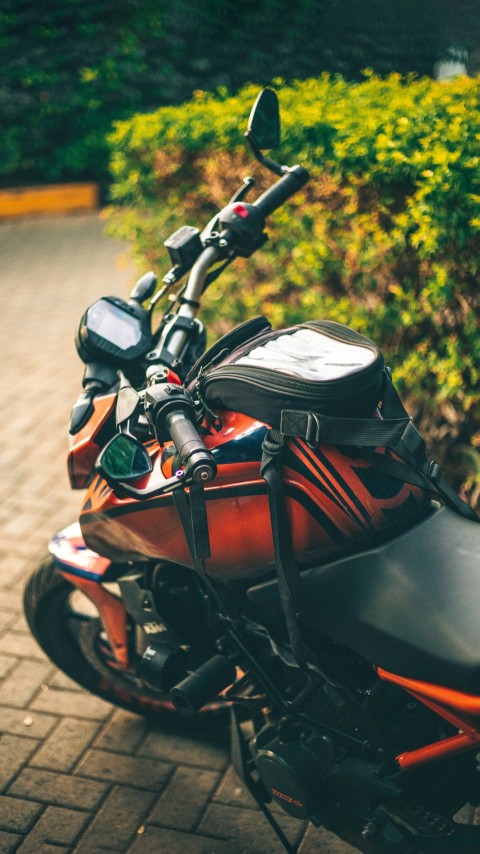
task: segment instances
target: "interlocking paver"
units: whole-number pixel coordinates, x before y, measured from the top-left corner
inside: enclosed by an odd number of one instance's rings
[[[31,705],[32,710],[44,712],[49,712],[61,715],[98,720],[104,720],[111,712],[111,706],[106,702],[99,698],[92,695],[88,695],[82,696],[81,702],[79,702],[78,692],[74,691],[51,688],[47,686],[48,690],[44,690],[37,694]]]
[[[207,806],[210,797],[219,779],[218,773],[201,769],[180,767],[176,771],[148,818],[148,823],[183,830],[194,830]]]
[[[213,801],[233,806],[238,806],[252,809],[256,808],[255,801],[238,777],[231,765],[226,771],[214,795]]]
[[[99,724],[89,720],[81,720],[70,718],[63,718],[31,760],[29,765],[41,767],[52,770],[65,772],[71,770],[79,760],[98,732]]]
[[[133,786],[143,789],[154,789],[158,791],[172,773],[172,765],[158,761],[97,750],[88,750],[74,772],[79,775],[90,778],[110,781],[116,783],[129,783]]]
[[[23,854],[35,854],[45,846],[59,846],[71,848],[89,819],[87,815],[78,811],[54,806],[48,806],[43,813],[26,840],[22,844],[18,850]]]
[[[38,745],[35,740],[9,734],[4,734],[0,736],[0,791],[5,791],[9,783],[13,780],[20,769],[35,751]]]
[[[2,704],[14,706],[21,708],[26,706],[38,691],[45,680],[51,672],[52,666],[46,661],[31,661],[27,659],[22,659],[4,681],[1,690],[1,698]]]
[[[140,717],[122,710],[118,710],[111,717],[108,722],[104,725],[95,742],[95,747],[100,749],[129,754],[134,753],[144,738],[148,728],[148,722]]]
[[[0,831],[0,851],[4,854],[13,854],[17,849],[20,841],[21,843],[22,837],[16,834],[11,833],[3,831]]]
[[[1,710],[0,730],[10,734],[39,739],[45,738],[57,723],[59,719],[51,715],[43,714],[37,712],[33,713],[22,708],[12,708],[2,705]]]
[[[5,796],[0,796],[0,829],[2,830],[26,834],[35,823],[37,819],[44,809],[43,805]]]
[[[108,786],[102,782],[50,772],[43,769],[24,768],[10,787],[7,793],[13,795],[49,804],[85,810],[95,810],[100,804],[108,790]]]
[[[143,791],[125,786],[115,786],[105,800],[88,830],[84,835],[78,848],[78,852],[85,851],[99,851],[106,848],[117,851],[124,851],[128,845],[135,837],[136,832],[143,822],[155,798],[154,792]]]
[[[4,678],[18,663],[18,660],[9,656],[0,655],[0,679]]]
[[[34,639],[30,634],[7,631],[0,640],[0,652],[30,659],[37,659],[43,661],[47,660],[46,656],[40,648]]]
[[[301,843],[298,854],[328,854],[354,854],[358,849],[353,847],[340,839],[332,833],[323,828],[315,829],[312,827],[307,830],[304,838]]]
[[[129,854],[237,854],[237,850],[232,848],[230,844],[218,839],[191,835],[181,832],[161,828],[147,827],[144,833],[138,834],[135,841],[129,849]]]
[[[284,849],[261,813],[255,810],[233,807],[214,803],[209,806],[198,828],[198,832],[218,837],[230,842],[235,854],[283,854]],[[279,819],[282,829],[291,842],[298,840],[302,833],[302,825],[296,820],[283,814]]]
[[[141,756],[158,758],[167,761],[178,763],[222,770],[226,767],[228,760],[228,734],[223,727],[216,732],[206,730],[201,733],[191,734],[174,729],[165,728],[158,732],[154,731],[147,736],[139,751]]]

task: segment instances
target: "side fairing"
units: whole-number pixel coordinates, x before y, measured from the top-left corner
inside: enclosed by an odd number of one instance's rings
[[[325,446],[312,450],[301,440],[290,441],[283,455],[283,476],[296,558],[304,566],[332,554],[340,553],[393,534],[411,524],[427,511],[427,503],[421,491],[377,472],[362,456],[360,451]],[[268,426],[238,413],[221,412],[222,429],[205,436],[205,444],[213,451],[218,467],[217,477],[205,490],[212,557],[206,561],[207,574],[225,580],[255,576],[263,573],[273,566],[273,547],[266,485],[260,475],[261,447]],[[157,559],[189,566],[191,562],[187,544],[172,497],[168,494],[143,501],[118,497],[98,475],[90,486],[81,515],[82,532],[90,548],[114,561]],[[162,453],[156,444],[149,445],[154,471],[135,485],[154,488],[171,474],[173,456],[170,444],[165,446]]]

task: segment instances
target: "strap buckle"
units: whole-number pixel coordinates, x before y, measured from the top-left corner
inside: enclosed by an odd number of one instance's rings
[[[310,449],[315,450],[320,443],[322,430],[321,429],[321,424],[319,416],[313,412],[307,412],[307,424],[305,434],[305,439],[306,443]]]
[[[437,486],[441,478],[441,468],[439,464],[434,461],[430,461],[428,466],[427,473],[427,477]]]

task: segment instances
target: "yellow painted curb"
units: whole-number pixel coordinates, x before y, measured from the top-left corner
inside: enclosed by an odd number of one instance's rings
[[[91,182],[64,184],[0,190],[0,218],[5,218],[52,213],[65,213],[79,211],[89,211],[97,209],[99,205],[99,193],[98,186]]]

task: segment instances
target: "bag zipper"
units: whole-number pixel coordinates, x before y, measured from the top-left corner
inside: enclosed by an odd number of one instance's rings
[[[351,383],[355,383],[356,391],[362,392],[372,384],[372,380],[377,378],[379,372],[378,361],[374,363],[364,370],[362,376],[363,382],[359,383],[359,378],[358,374],[334,381],[303,380],[299,378],[292,378],[281,372],[276,373],[272,370],[257,368],[243,368],[232,365],[218,368],[211,372],[209,376],[204,374],[199,380],[202,396],[205,395],[207,385],[220,379],[242,381],[256,386],[262,390],[273,392],[281,391],[292,397],[299,398],[309,397],[316,399],[323,396],[328,398],[345,395],[345,388]],[[278,376],[279,380],[278,385],[272,383],[272,376]],[[337,383],[341,383],[342,388],[336,389],[331,387]]]

